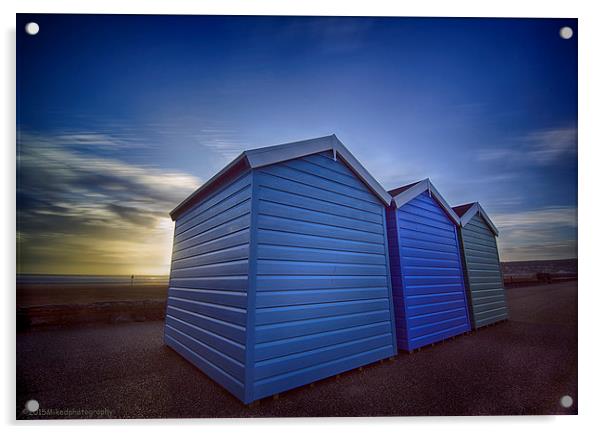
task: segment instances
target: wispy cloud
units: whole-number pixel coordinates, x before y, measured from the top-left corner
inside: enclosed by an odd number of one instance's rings
[[[540,209],[521,212],[499,214],[492,216],[496,225],[500,230],[500,253],[503,260],[554,259],[571,258],[577,255],[577,207],[547,207]]]
[[[20,127],[18,143],[22,145],[31,143],[35,143],[37,147],[74,149],[84,151],[107,151],[114,152],[118,150],[148,148],[150,144],[142,141],[125,132],[113,132],[70,130],[47,134],[43,134],[24,130]]]
[[[529,165],[533,164],[540,165],[547,165],[562,161],[563,158],[576,155],[577,149],[577,129],[572,127],[562,128],[539,130],[531,132],[511,140],[509,145],[505,147],[500,147],[493,149],[484,149],[479,151],[478,156],[478,160],[496,162],[501,161],[510,164],[514,164]]]
[[[577,227],[577,208],[573,207],[547,207],[541,209],[512,213],[499,214],[495,216],[497,224],[502,228],[507,228],[528,227],[532,226],[545,227],[552,225],[557,226]]]
[[[233,132],[221,131],[210,131],[204,130],[202,134],[197,136],[197,140],[199,144],[211,150],[219,155],[224,160],[230,161],[237,156],[243,151],[248,148],[248,145],[243,141],[237,138]]]
[[[17,197],[19,244],[19,271],[58,272],[102,273],[104,269],[114,272],[167,272],[172,226],[168,213],[176,204],[201,184],[201,180],[186,173],[136,165],[112,158],[103,158],[91,153],[71,148],[63,137],[22,134],[19,141]],[[112,146],[102,142],[102,137],[84,135],[83,143],[98,142],[103,146]]]

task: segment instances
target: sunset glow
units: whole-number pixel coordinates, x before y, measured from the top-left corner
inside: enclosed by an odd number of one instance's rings
[[[18,273],[87,274],[168,274],[174,228],[168,212],[243,150],[335,133],[386,189],[429,177],[453,205],[479,200],[499,228],[501,260],[576,258],[577,232],[577,100],[577,20],[495,20],[181,16],[103,16],[31,15],[43,30],[36,37],[17,31],[17,153]],[[575,28],[575,36],[565,40],[558,35],[563,25]]]

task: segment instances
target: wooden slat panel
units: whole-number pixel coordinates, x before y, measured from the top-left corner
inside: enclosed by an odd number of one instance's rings
[[[467,307],[462,265],[456,227],[436,201],[425,192],[398,209],[392,207],[387,210],[390,247],[391,273],[396,310],[398,347],[407,350],[412,350],[463,332],[470,328]]]

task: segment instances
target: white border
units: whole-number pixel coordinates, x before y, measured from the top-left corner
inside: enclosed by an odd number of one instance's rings
[[[439,431],[469,433],[476,432],[505,433],[509,430],[520,431],[545,429],[547,433],[588,432],[599,423],[599,405],[602,388],[599,342],[599,311],[602,304],[599,247],[602,243],[599,219],[602,209],[599,198],[602,133],[600,128],[602,89],[602,65],[598,41],[602,41],[602,24],[596,3],[589,1],[539,1],[509,0],[494,3],[470,0],[409,2],[308,0],[294,4],[278,1],[227,1],[147,0],[143,2],[119,0],[52,0],[22,0],[1,2],[1,19],[4,25],[2,84],[5,98],[1,118],[4,135],[2,151],[3,177],[2,200],[3,206],[1,239],[4,246],[1,264],[4,278],[5,336],[1,359],[5,393],[0,395],[4,424],[14,425],[15,370],[14,306],[15,240],[15,133],[14,94],[15,12],[82,13],[214,14],[357,15],[500,17],[577,17],[579,22],[579,209],[579,239],[580,276],[579,329],[579,417],[420,418],[244,420],[150,421],[85,422],[86,429],[103,433],[109,426],[118,432],[131,424],[150,432],[165,431],[166,425],[178,425],[178,429],[205,430],[231,432],[233,427],[249,432],[280,432],[284,429],[290,434],[342,428],[347,432],[364,432],[368,430],[418,429],[427,432]],[[26,431],[43,429],[54,433],[81,429],[81,422],[55,422],[27,424]]]

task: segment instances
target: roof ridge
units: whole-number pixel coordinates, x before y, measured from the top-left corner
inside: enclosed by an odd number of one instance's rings
[[[170,212],[173,221],[196,202],[219,186],[228,174],[237,173],[237,171],[254,169],[326,151],[332,150],[351,170],[369,189],[377,197],[387,206],[391,203],[391,197],[375,178],[371,175],[338,138],[335,134],[331,135],[246,150],[224,167],[185,199]]]

